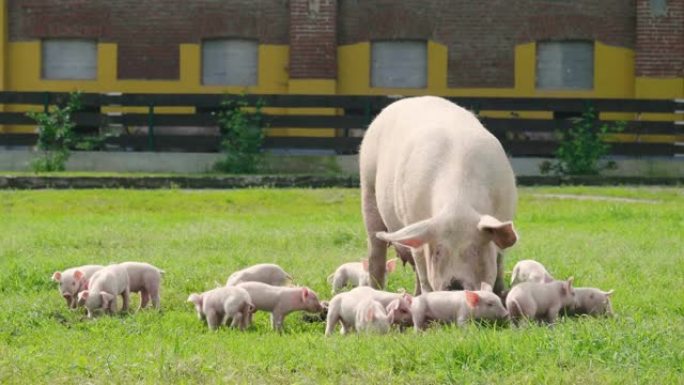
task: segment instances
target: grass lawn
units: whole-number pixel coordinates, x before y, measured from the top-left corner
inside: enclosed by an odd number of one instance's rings
[[[299,312],[286,317],[284,335],[271,332],[266,314],[257,314],[255,325],[245,333],[227,329],[211,332],[196,317],[192,305],[185,302],[190,292],[208,290],[237,269],[256,262],[276,262],[324,298],[331,297],[326,278],[341,262],[356,260],[366,255],[358,189],[197,191],[165,190],[0,191],[0,384],[150,383],[287,383],[310,384],[325,383],[440,384],[444,383],[559,384],[684,384],[684,193],[681,188],[572,188],[521,188],[516,225],[522,239],[507,254],[506,266],[509,271],[518,259],[537,258],[558,278],[574,275],[577,285],[617,290],[612,303],[617,316],[611,319],[564,319],[553,328],[535,326],[517,329],[478,326],[434,328],[423,334],[393,332],[386,336],[323,336],[323,323],[304,323]],[[54,271],[81,264],[118,262],[128,260],[147,261],[166,270],[162,290],[162,309],[87,320],[81,311],[69,311],[50,278]],[[413,288],[413,272],[406,266],[390,277],[388,289]],[[566,194],[638,199],[633,201],[567,199]]]

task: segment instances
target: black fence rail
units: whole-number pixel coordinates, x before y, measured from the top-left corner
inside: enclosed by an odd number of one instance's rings
[[[107,94],[85,93],[82,97],[83,111],[73,116],[81,131],[92,131],[116,126],[120,133],[106,140],[106,150],[214,152],[219,151],[220,139],[217,130],[209,134],[188,134],[187,127],[202,128],[218,126],[215,113],[226,98],[239,98],[254,106],[259,101],[269,108],[288,108],[288,114],[267,113],[262,117],[267,128],[279,128],[334,129],[335,137],[295,136],[267,136],[264,143],[264,148],[326,149],[341,153],[355,153],[358,149],[363,131],[380,110],[398,98],[389,96],[268,95],[178,94]],[[611,144],[611,153],[615,155],[648,156],[677,156],[684,152],[684,147],[675,140],[663,143],[647,140],[652,135],[667,135],[675,138],[684,131],[684,121],[653,121],[641,120],[641,114],[648,113],[684,114],[684,100],[525,98],[488,98],[450,97],[448,99],[477,113],[499,111],[510,113],[508,118],[481,117],[484,126],[501,141],[507,152],[513,156],[551,156],[558,146],[557,133],[570,127],[572,123],[568,118],[578,116],[590,106],[598,112],[626,113],[630,117],[622,134],[631,134],[631,140],[622,139]],[[42,92],[0,92],[0,106],[27,105],[42,106],[45,110],[51,105],[62,103],[68,97],[68,93]],[[37,139],[36,133],[0,133],[0,146],[33,146]],[[23,112],[0,112],[0,125],[32,125],[36,124]],[[543,111],[552,112],[553,119],[530,119],[517,117],[518,112]],[[193,107],[193,113],[158,113],[158,107]],[[306,114],[310,111],[294,112],[300,108],[329,108],[328,113]],[[146,112],[126,113],[120,111],[126,107],[144,107]],[[159,131],[163,128],[178,128],[171,133]],[[119,112],[102,112],[104,109],[119,109]],[[141,128],[135,134],[131,128]]]

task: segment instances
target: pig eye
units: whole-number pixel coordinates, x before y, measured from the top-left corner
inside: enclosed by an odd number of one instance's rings
[[[492,307],[493,306],[493,302],[492,304],[491,302],[487,304],[488,307]]]

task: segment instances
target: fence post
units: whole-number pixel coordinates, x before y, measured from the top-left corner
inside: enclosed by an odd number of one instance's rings
[[[148,115],[148,150],[151,151],[155,151],[155,147],[154,126],[154,104],[151,103],[149,106]]]
[[[44,95],[44,113],[48,113],[49,111],[50,94],[49,92],[45,92]]]

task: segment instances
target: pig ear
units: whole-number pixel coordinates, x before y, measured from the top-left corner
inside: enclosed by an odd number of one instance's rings
[[[365,318],[366,322],[370,322],[374,320],[375,318],[374,309],[371,307],[369,307],[366,312],[366,316]]]
[[[412,305],[413,299],[413,298],[410,294],[406,293],[404,293],[402,297],[405,299],[409,306]]]
[[[490,235],[494,243],[501,249],[505,249],[514,245],[518,241],[518,236],[511,221],[502,222],[495,218],[489,215],[483,215],[480,220],[477,226],[478,230],[482,231]]]
[[[389,273],[393,272],[396,268],[396,264],[397,260],[398,259],[394,258],[389,260],[386,262],[386,271]]]
[[[475,308],[478,304],[480,300],[480,298],[478,294],[472,291],[465,291],[466,301],[467,305],[471,308]]]
[[[78,295],[78,300],[87,300],[87,299],[89,296],[89,291],[87,290],[83,290],[85,291],[81,291]]]
[[[61,272],[57,271],[55,272],[54,272],[51,278],[52,280],[56,282],[60,282],[61,280]]]
[[[485,282],[481,282],[481,286],[480,291],[494,292],[493,291],[493,289],[491,285]]]
[[[612,289],[606,292],[601,292],[607,297],[609,297],[613,295],[614,294],[614,290]]]
[[[550,276],[547,274],[545,274],[543,279],[543,283],[549,283],[553,282],[554,279]]]
[[[114,295],[105,292],[101,292],[101,298],[103,303],[102,306],[104,308],[108,307],[110,302],[114,299]]]
[[[571,277],[566,280],[568,288],[571,288],[573,285],[574,277],[571,276]]]
[[[432,239],[431,220],[428,219],[414,223],[399,230],[393,233],[381,232],[376,233],[377,238],[388,242],[397,243],[403,246],[414,248],[420,247]]]
[[[304,287],[303,286],[301,296],[302,302],[305,302],[309,296],[310,294],[310,292],[308,288]]]
[[[369,263],[368,259],[364,259],[361,261],[363,268],[363,270],[367,272],[369,271]]]
[[[201,305],[202,303],[202,296],[201,294],[193,293],[188,297],[187,302],[191,302],[197,305]]]
[[[77,281],[81,279],[84,275],[84,273],[82,271],[78,270],[76,270],[73,275],[74,279]]]

